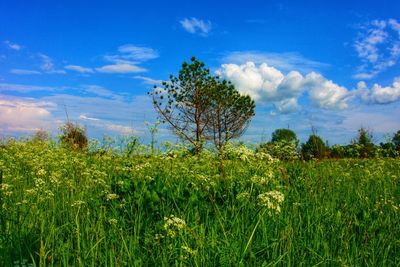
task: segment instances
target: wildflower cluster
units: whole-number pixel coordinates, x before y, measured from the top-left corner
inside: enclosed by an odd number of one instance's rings
[[[167,236],[172,237],[172,238],[176,236],[178,232],[186,227],[186,223],[184,220],[174,216],[175,215],[171,215],[168,217],[164,217],[164,228],[167,233]]]
[[[276,214],[280,213],[281,211],[281,205],[284,201],[284,194],[278,191],[274,190],[275,191],[272,191],[260,194],[257,198],[258,202],[259,205],[265,207],[270,211]]]

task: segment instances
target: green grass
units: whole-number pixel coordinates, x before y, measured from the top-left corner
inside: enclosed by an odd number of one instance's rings
[[[225,164],[226,176],[221,181],[218,171],[218,161],[211,155],[184,157],[139,156],[127,157],[110,154],[88,154],[75,152],[54,146],[24,142],[12,142],[0,148],[0,168],[2,179],[0,194],[0,266],[316,266],[400,266],[400,163],[399,159],[347,160],[328,160],[320,162],[276,162],[252,158],[227,160]],[[259,194],[277,190],[286,196],[279,212],[259,204]],[[168,224],[165,218],[172,215],[184,220],[185,224]]]

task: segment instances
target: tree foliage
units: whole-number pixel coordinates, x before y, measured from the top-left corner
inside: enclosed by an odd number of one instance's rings
[[[297,136],[295,132],[289,129],[285,129],[284,128],[280,129],[276,129],[272,134],[272,137],[271,142],[274,143],[281,141],[284,141],[289,142],[295,144],[296,144],[297,147],[298,141]]]
[[[313,158],[317,159],[321,159],[325,158],[327,150],[328,149],[321,137],[317,135],[313,134],[311,136],[310,134],[308,141],[301,146],[301,151],[302,155],[305,160],[309,160]]]
[[[184,62],[179,72],[178,76],[170,75],[168,82],[164,81],[160,87],[155,86],[152,92],[148,93],[152,96],[154,106],[163,122],[167,122],[171,128],[178,136],[192,144],[196,153],[201,151],[206,141],[213,141],[219,151],[230,139],[238,137],[243,133],[247,126],[249,121],[254,114],[254,102],[247,96],[241,96],[231,83],[211,75],[209,69],[205,67],[204,63],[192,56],[190,63]]]
[[[221,151],[228,141],[241,136],[246,129],[250,120],[254,116],[255,102],[248,96],[240,95],[231,82],[224,80],[214,79],[210,92],[210,100],[209,105],[206,111],[206,126],[205,138],[213,141],[216,148]]]

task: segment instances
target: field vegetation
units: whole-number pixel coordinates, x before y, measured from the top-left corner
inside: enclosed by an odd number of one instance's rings
[[[301,160],[277,160],[261,149],[255,150],[242,145],[226,145],[224,153],[224,176],[221,175],[218,153],[205,149],[199,155],[182,145],[165,144],[162,153],[140,144],[133,138],[113,144],[91,140],[87,149],[78,149],[68,141],[59,143],[42,134],[35,138],[17,141],[13,139],[3,140],[0,150],[0,206],[0,266],[276,266],[398,266],[400,259],[400,227],[398,223],[400,216],[400,162],[397,158]]]

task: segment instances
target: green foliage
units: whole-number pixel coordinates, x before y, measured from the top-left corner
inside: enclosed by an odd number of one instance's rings
[[[295,132],[289,129],[285,129],[284,128],[280,129],[276,129],[272,134],[272,138],[271,141],[272,143],[276,143],[282,141],[295,144],[297,147],[299,140],[298,142],[297,136]]]
[[[223,147],[232,139],[240,137],[246,129],[251,119],[255,114],[255,102],[248,96],[242,95],[237,91],[232,83],[225,80],[220,80],[215,78],[211,88],[209,98],[210,100],[208,108],[206,110],[206,127],[205,138],[208,140],[212,140],[218,151],[222,152]]]
[[[314,134],[310,135],[308,140],[306,143],[302,144],[301,149],[302,156],[305,160],[316,159],[320,159],[320,160],[326,157],[327,148],[321,137],[318,136]]]
[[[392,141],[397,151],[400,152],[400,130],[398,131],[396,132],[398,133],[395,133],[392,139]]]
[[[175,133],[184,140],[189,142],[194,146],[196,151],[199,152],[202,150],[204,143],[204,134],[206,118],[206,109],[208,108],[210,100],[209,96],[214,77],[210,75],[210,70],[206,68],[204,63],[192,57],[190,63],[184,62],[181,67],[178,76],[170,75],[168,82],[164,81],[161,87],[155,86],[152,92],[148,92],[152,97],[154,107],[163,122],[167,122]]]
[[[61,128],[61,133],[59,137],[60,140],[62,145],[69,148],[76,150],[83,150],[87,149],[88,145],[88,139],[85,132],[85,129],[78,125],[79,124],[74,124],[70,122],[66,122]]]
[[[21,142],[7,139],[0,148],[0,194],[1,198],[0,257],[2,266],[28,265],[39,266],[266,266],[274,265],[287,266],[396,266],[400,259],[399,228],[400,204],[398,185],[400,181],[400,162],[395,159],[313,161],[307,162],[296,161],[290,162],[258,159],[260,153],[240,145],[231,147],[226,160],[226,177],[223,183],[218,178],[218,162],[215,154],[164,156],[135,153],[129,155],[110,153],[81,153],[47,143]],[[170,151],[184,151],[169,144]]]
[[[218,150],[222,151],[223,146],[231,139],[241,136],[247,127],[250,120],[254,115],[255,103],[249,96],[243,96],[238,93],[233,84],[225,80],[221,80],[217,77],[210,75],[210,70],[206,68],[204,63],[192,56],[190,64],[186,62],[183,63],[178,76],[170,75],[169,81],[164,81],[161,87],[155,86],[152,92],[148,92],[152,97],[154,106],[163,122],[167,122],[171,128],[179,137],[193,145],[195,154],[200,153],[204,146],[205,142],[212,141]]]
[[[270,155],[275,158],[286,161],[291,161],[296,160],[300,157],[299,156],[296,150],[297,148],[297,144],[291,141],[290,142],[286,140],[282,140],[271,143],[273,142],[262,144],[261,143],[257,149],[257,151],[264,152]]]
[[[358,137],[357,144],[359,145],[358,149],[359,151],[360,157],[364,158],[368,158],[375,157],[376,155],[376,147],[372,141],[373,137],[372,133],[368,130],[364,128],[360,128],[358,131]]]
[[[389,159],[320,161],[303,163],[299,161],[288,162],[257,159],[259,153],[240,145],[227,147],[226,178],[223,183],[218,180],[218,166],[215,155],[173,157],[169,156],[118,155],[107,152],[101,155],[94,153],[77,153],[73,150],[41,143],[8,141],[0,149],[0,193],[1,197],[0,258],[4,267],[19,264],[41,266],[204,266],[214,263],[225,266],[265,266],[275,264],[285,266],[343,265],[354,266],[394,266],[400,261],[398,237],[400,233],[397,219],[400,215],[400,200],[398,196],[400,161]],[[171,151],[178,149],[170,146]]]

